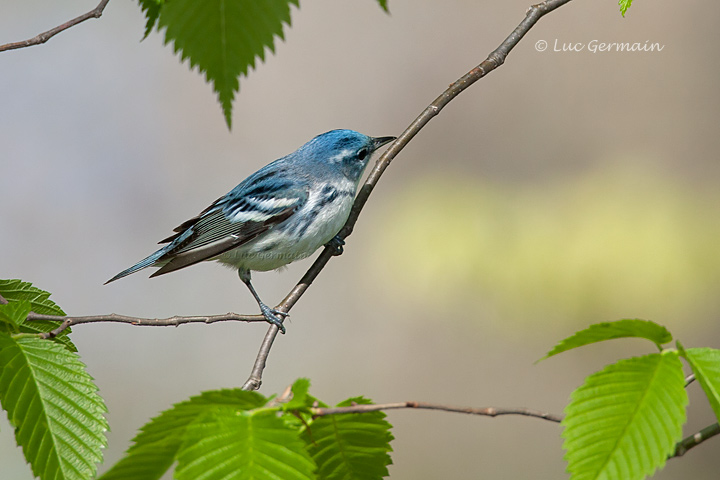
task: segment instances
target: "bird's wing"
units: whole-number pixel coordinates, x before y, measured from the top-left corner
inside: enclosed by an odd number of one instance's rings
[[[198,216],[185,222],[174,230],[178,233],[160,242],[169,244],[165,253],[157,262],[168,262],[150,277],[168,273],[216,256],[251,241],[259,235],[288,219],[304,205],[308,197],[308,189],[286,182],[274,181],[272,182],[253,182],[249,185],[245,182],[225,196],[215,202]]]

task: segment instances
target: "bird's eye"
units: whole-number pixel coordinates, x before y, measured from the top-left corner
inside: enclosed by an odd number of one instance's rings
[[[357,154],[357,158],[362,161],[363,160],[367,157],[368,153],[368,151],[366,148],[362,148],[364,149],[359,150]]]

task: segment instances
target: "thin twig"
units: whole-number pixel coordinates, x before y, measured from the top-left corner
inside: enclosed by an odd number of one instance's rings
[[[202,323],[209,324],[224,321],[262,322],[266,321],[262,315],[243,315],[232,313],[218,315],[202,316],[175,316],[167,318],[143,318],[114,314],[90,316],[65,317],[59,316],[38,314],[31,311],[27,318],[29,320],[38,320],[61,321],[61,325],[52,331],[40,334],[40,338],[53,338],[67,328],[75,325],[98,322],[108,322],[125,323],[137,326],[177,326],[190,323]]]
[[[501,44],[481,63],[455,82],[429,105],[405,130],[378,159],[357,196],[347,222],[338,235],[342,240],[351,235],[360,213],[383,173],[397,155],[420,130],[452,100],[477,81],[503,64],[508,54],[537,22],[540,18],[572,0],[548,0],[532,6],[527,10],[525,18]],[[334,248],[326,247],[292,290],[276,308],[285,312],[289,312],[323,269],[335,252]],[[276,336],[277,329],[276,325],[271,325],[261,347],[250,376],[243,388],[260,385],[263,370],[273,342]]]
[[[720,434],[720,424],[715,423],[688,437],[677,443],[674,453],[668,458],[680,457],[684,455],[687,451],[705,441],[719,434]]]
[[[554,414],[523,408],[512,409],[491,407],[479,408],[463,407],[423,402],[407,401],[409,402],[402,402],[382,404],[361,404],[345,407],[323,408],[312,408],[311,412],[316,416],[351,413],[361,413],[384,410],[397,409],[425,409],[494,417],[502,415],[517,415],[528,416],[559,423],[562,421],[562,417]]]
[[[67,29],[92,18],[100,18],[107,5],[110,0],[101,0],[98,6],[88,12],[45,32],[41,33],[21,42],[6,43],[5,45],[0,45],[0,52],[7,50],[14,50],[20,48],[31,47],[34,45],[40,45],[46,42],[59,33]]]
[[[46,42],[51,38],[59,33],[87,20],[93,18],[100,18],[109,0],[101,0],[99,4],[92,10],[69,21],[50,30],[39,34],[34,37],[27,40],[0,45],[0,52],[8,50],[12,50],[42,44]]]

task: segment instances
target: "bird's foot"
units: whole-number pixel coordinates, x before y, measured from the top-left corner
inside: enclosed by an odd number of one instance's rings
[[[334,250],[332,250],[332,256],[338,256],[342,254],[344,250],[343,246],[344,246],[346,241],[337,235],[331,239],[325,246],[329,247]]]
[[[272,309],[263,303],[259,304],[262,313],[268,323],[277,326],[281,333],[284,334],[286,333],[286,329],[283,323],[284,319],[290,315],[286,312],[283,312],[276,309]]]

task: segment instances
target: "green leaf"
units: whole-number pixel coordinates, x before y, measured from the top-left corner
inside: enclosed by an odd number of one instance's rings
[[[178,454],[178,465],[175,476],[179,480],[247,479],[259,480],[263,479],[304,480],[314,479],[315,466],[305,449],[305,445],[300,439],[297,430],[289,427],[271,411],[250,412],[227,407],[212,407],[194,422],[188,426],[182,447]]]
[[[49,298],[51,294],[34,286],[30,283],[15,279],[0,279],[0,294],[9,301],[26,300],[30,302],[32,311],[39,314],[65,316],[65,312]]]
[[[381,8],[387,13],[389,13],[388,0],[378,0],[378,2]]]
[[[689,363],[696,377],[703,389],[708,399],[717,418],[720,422],[720,350],[709,348],[689,348],[681,351],[684,357]]]
[[[290,25],[290,4],[298,6],[298,0],[267,0],[260,2],[253,0],[172,0],[162,7],[159,18],[159,28],[166,28],[165,43],[173,42],[175,53],[180,52],[182,60],[189,59],[191,68],[197,67],[213,86],[223,110],[227,125],[231,126],[232,101],[239,88],[239,77],[248,73],[249,68],[255,68],[256,59],[264,60],[266,47],[274,52],[274,37],[283,38],[283,24]]]
[[[30,283],[15,279],[5,280],[0,279],[0,294],[11,303],[25,300],[30,302],[32,311],[39,314],[49,315],[66,316],[65,312],[49,298],[51,294],[34,286]],[[20,325],[19,331],[26,333],[44,333],[49,332],[58,327],[59,323],[46,320],[33,320],[25,322]],[[69,327],[52,340],[62,344],[72,352],[77,352],[77,349],[67,335],[72,332]]]
[[[544,357],[541,360],[571,349],[590,344],[612,339],[623,338],[644,338],[650,340],[660,348],[661,345],[672,341],[672,337],[670,333],[666,328],[651,321],[635,319],[626,319],[613,322],[606,322],[592,325],[586,329],[580,331],[560,342]]]
[[[14,327],[19,327],[25,320],[31,309],[30,301],[25,300],[18,301],[14,301],[5,305],[0,305],[0,321],[6,322]],[[18,328],[14,328],[14,331],[18,331]]]
[[[386,415],[382,411],[374,412],[331,415],[319,417],[303,432],[310,453],[318,466],[318,479],[377,479],[388,475],[387,465],[393,463],[388,453],[392,450],[389,443],[394,438],[390,432],[391,425],[384,419]],[[357,404],[368,404],[373,403],[362,397],[349,399],[339,404],[339,407]]]
[[[632,0],[619,0],[618,3],[620,7],[621,13],[624,18],[625,14],[630,7],[632,3]]]
[[[147,37],[155,26],[157,24],[161,9],[165,2],[165,0],[139,0],[139,3],[143,11],[146,15],[147,20],[143,39]]]
[[[210,408],[221,406],[231,407],[235,410],[247,410],[262,407],[268,400],[259,393],[234,389],[205,392],[186,401],[177,404],[165,411],[142,427],[125,456],[108,471],[103,474],[99,480],[142,480],[159,479],[171,467],[184,440],[187,427],[201,416]]]
[[[42,479],[90,479],[95,477],[96,464],[102,460],[101,449],[106,445],[105,432],[108,426],[103,414],[106,408],[91,378],[85,371],[85,367],[76,355],[59,344],[33,337],[16,337],[0,334],[0,403],[7,412],[10,423],[14,426],[18,445],[22,446],[26,460],[30,463],[33,473]]]
[[[685,410],[688,400],[684,385],[684,377],[677,351],[667,351],[660,354],[654,354],[622,360],[588,377],[583,385],[573,392],[562,424],[565,428],[563,432],[565,456],[573,480],[643,479],[665,464],[668,455],[674,451],[676,442],[682,438],[682,426],[685,421]]]
[[[284,411],[305,409],[310,407],[312,403],[312,397],[308,395],[310,384],[310,380],[306,378],[300,378],[294,382],[292,388],[293,398],[282,407]]]

